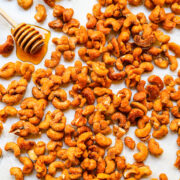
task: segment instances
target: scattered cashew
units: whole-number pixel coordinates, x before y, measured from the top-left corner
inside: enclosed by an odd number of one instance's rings
[[[47,17],[46,10],[45,6],[41,4],[38,4],[36,7],[37,12],[34,17],[35,18],[37,22],[43,22],[46,18]]]

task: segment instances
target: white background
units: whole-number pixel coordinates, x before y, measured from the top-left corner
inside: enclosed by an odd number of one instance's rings
[[[149,155],[145,163],[150,166],[153,172],[150,178],[145,179],[158,178],[160,173],[167,173],[169,180],[179,180],[180,176],[180,172],[173,165],[176,158],[176,151],[178,150],[178,146],[176,144],[177,135],[170,132],[167,136],[161,140],[158,140],[160,146],[164,149],[164,153],[158,158]],[[17,23],[25,22],[31,24],[36,24],[48,29],[48,22],[53,20],[52,14],[52,10],[47,5],[47,12],[48,16],[45,22],[41,24],[37,23],[34,18],[35,12],[35,6],[39,3],[45,3],[41,0],[34,0],[33,6],[28,10],[24,10],[18,6],[16,0],[0,0],[0,8],[4,9]],[[12,134],[9,134],[8,132],[12,124],[19,120],[15,118],[9,118],[4,125],[4,129],[0,138],[0,146],[3,150],[3,156],[0,160],[0,180],[8,180],[13,179],[9,172],[9,168],[16,166],[22,168],[22,164],[15,158],[12,152],[8,152],[4,151],[4,147],[7,142],[12,141],[16,141],[17,137]],[[86,15],[89,11],[91,14],[93,5],[98,1],[95,0],[63,0],[57,3],[69,8],[69,7],[73,8],[75,12],[74,17],[80,20],[81,24],[85,25],[87,21],[86,19]],[[0,16],[0,44],[5,41],[7,36],[10,32],[11,27]],[[4,64],[11,61],[15,62],[18,60],[16,56],[15,49],[12,54],[7,58],[0,56],[0,67]],[[133,151],[128,150],[125,146],[122,154],[125,156],[128,163],[133,163],[133,154],[137,152],[137,150]],[[155,68],[152,74],[156,74],[162,77],[166,74],[170,74],[176,76],[177,72],[172,73],[169,69],[163,70]],[[171,36],[171,40],[178,43],[180,39],[180,29],[175,29],[169,33]],[[147,15],[150,13],[143,7],[130,7],[131,11],[135,13],[143,12]],[[124,83],[119,84],[113,84],[111,87],[115,93],[120,89],[124,88]],[[69,124],[72,120],[74,115],[73,111],[69,110],[69,111],[65,113]],[[46,58],[50,58],[51,51],[54,51],[55,47],[50,40],[49,49]],[[25,97],[32,96],[31,91],[34,83],[30,82]],[[15,77],[7,81],[1,79],[0,81],[6,88],[10,81],[15,79],[19,79],[19,77]],[[138,143],[139,141],[134,135],[134,129],[136,128],[131,128],[128,135],[134,138]],[[61,37],[62,33],[58,33],[53,31],[51,37]],[[35,172],[30,176],[26,176],[25,179],[36,179]],[[48,139],[45,134],[40,137],[42,141],[48,142]],[[72,65],[73,62],[69,63],[65,62],[62,57],[61,62],[67,66]],[[37,70],[40,67],[44,67],[44,60],[38,65],[36,67]],[[46,110],[53,110],[53,108],[50,104]],[[146,74],[141,78],[145,80],[149,74]],[[4,108],[4,104],[0,102],[0,108]],[[76,61],[79,57],[76,53]],[[71,89],[71,85],[67,89]],[[19,105],[15,107],[19,109]],[[166,13],[168,10],[166,8]],[[39,138],[36,141],[40,140]]]

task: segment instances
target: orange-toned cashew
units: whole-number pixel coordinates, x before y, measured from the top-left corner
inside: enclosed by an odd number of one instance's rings
[[[137,144],[137,148],[140,152],[137,153],[133,155],[133,156],[136,161],[137,162],[141,162],[145,161],[148,155],[148,149],[146,145],[143,143],[141,142]]]
[[[111,145],[112,141],[111,139],[107,137],[100,133],[98,133],[97,135],[96,133],[95,139],[98,145],[100,145],[102,147],[106,147]]]
[[[165,137],[168,133],[168,129],[166,125],[162,125],[158,130],[154,130],[152,134],[153,137],[159,139]]]
[[[21,152],[20,148],[19,147],[16,143],[12,142],[8,142],[8,144],[7,142],[4,148],[6,151],[12,150],[14,152],[14,156],[16,157],[20,156]]]
[[[49,166],[48,171],[50,175],[55,175],[57,170],[58,169],[59,169],[63,170],[65,167],[64,163],[61,161],[56,161],[52,162]]]
[[[152,155],[157,156],[161,155],[163,153],[163,149],[161,147],[160,149],[159,143],[154,140],[156,139],[151,138],[153,139],[150,139],[148,143],[148,147],[149,151]]]
[[[37,22],[42,22],[46,19],[47,15],[45,6],[41,4],[38,4],[36,7],[37,12],[34,17],[35,18]]]
[[[147,123],[144,128],[138,129],[135,130],[135,135],[139,138],[143,138],[148,136],[151,131],[151,124],[149,123]]]
[[[135,143],[135,142],[131,137],[127,136],[124,138],[124,142],[127,147],[132,150],[134,149],[136,144]]]
[[[24,166],[22,172],[25,174],[30,174],[33,170],[33,164],[31,160],[27,157],[20,157],[19,159],[22,164],[23,162]]]
[[[15,178],[15,180],[24,180],[24,176],[22,170],[20,168],[16,167],[12,167],[10,170],[10,174],[14,176]]]
[[[7,36],[7,39],[5,43],[0,45],[0,54],[4,54],[5,55],[11,53],[14,47],[14,41],[11,35]]]

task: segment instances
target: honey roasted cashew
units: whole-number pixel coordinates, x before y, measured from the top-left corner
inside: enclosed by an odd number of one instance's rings
[[[60,140],[64,137],[64,133],[63,132],[59,132],[55,131],[51,128],[46,131],[48,132],[46,132],[48,137],[52,140],[56,141]]]
[[[7,39],[5,43],[0,45],[0,54],[5,55],[9,54],[8,55],[12,52],[12,51],[14,47],[14,41],[11,35],[7,36]]]
[[[137,148],[140,152],[137,153],[133,155],[133,156],[136,161],[137,162],[141,162],[145,161],[148,155],[148,149],[144,143],[141,142],[137,144]]]
[[[55,0],[44,0],[44,1],[48,6],[53,7],[55,6]]]
[[[33,163],[28,157],[21,157],[19,158],[20,162],[24,164],[23,171],[22,169],[23,174],[30,174],[33,170],[33,166],[34,168]]]
[[[154,140],[156,139],[151,138],[153,139],[150,139],[148,143],[148,147],[149,151],[152,155],[157,156],[161,155],[163,153],[163,149],[161,147],[160,149],[159,143]]]
[[[46,149],[46,145],[43,141],[39,141],[39,143],[38,141],[34,148],[34,151],[37,156],[44,155]]]
[[[14,176],[15,178],[15,180],[24,180],[24,176],[22,170],[20,168],[16,167],[12,167],[10,170],[10,174]]]
[[[116,156],[120,155],[123,149],[123,144],[122,140],[117,138],[114,146],[108,149],[107,156],[108,157],[110,158],[108,159],[115,159],[116,157]]]
[[[45,6],[41,4],[38,4],[36,7],[37,12],[34,17],[35,18],[37,22],[42,22],[46,19],[47,15]]]
[[[135,148],[136,144],[135,142],[131,137],[127,136],[124,138],[124,142],[127,147],[132,150]]]
[[[16,157],[20,156],[21,152],[21,150],[17,144],[13,142],[10,142],[6,143],[6,144],[4,148],[6,151],[12,150],[14,152],[14,156]]]
[[[110,145],[111,145],[112,141],[111,139],[107,137],[100,133],[98,133],[95,137],[97,144],[101,146],[102,147],[106,147]]]
[[[160,126],[161,127],[157,130],[154,130],[152,134],[153,137],[158,139],[162,138],[168,134],[168,129],[166,125],[164,125]]]
[[[32,5],[33,4],[33,0],[17,0],[17,1],[19,5],[20,6],[25,9],[29,9]]]
[[[138,129],[135,130],[135,135],[139,138],[143,138],[148,136],[151,131],[151,124],[149,123],[147,123],[144,128]]]
[[[35,146],[36,143],[33,141],[23,139],[25,138],[19,137],[18,136],[17,143],[18,145],[21,150],[26,150],[27,151],[31,149]]]
[[[49,165],[49,166],[48,170],[49,174],[54,176],[56,173],[57,169],[59,169],[63,170],[65,167],[64,163],[61,161],[55,161],[53,162]]]
[[[47,143],[47,147],[48,151],[58,151],[62,146],[62,142],[50,141]]]
[[[23,121],[19,121],[17,122],[11,126],[10,133],[13,133],[19,136],[24,137],[25,137],[31,134],[34,135],[38,135],[39,133],[39,128],[28,122]]]

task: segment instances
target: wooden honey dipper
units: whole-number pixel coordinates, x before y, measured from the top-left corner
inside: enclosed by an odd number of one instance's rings
[[[39,31],[35,29],[35,28],[30,25],[25,24],[27,23],[22,23],[18,25],[0,8],[0,15],[13,27],[12,34],[18,46],[19,45],[23,50],[23,51],[29,54],[34,54],[41,50],[42,46],[44,45],[44,41],[42,36],[39,32]]]

